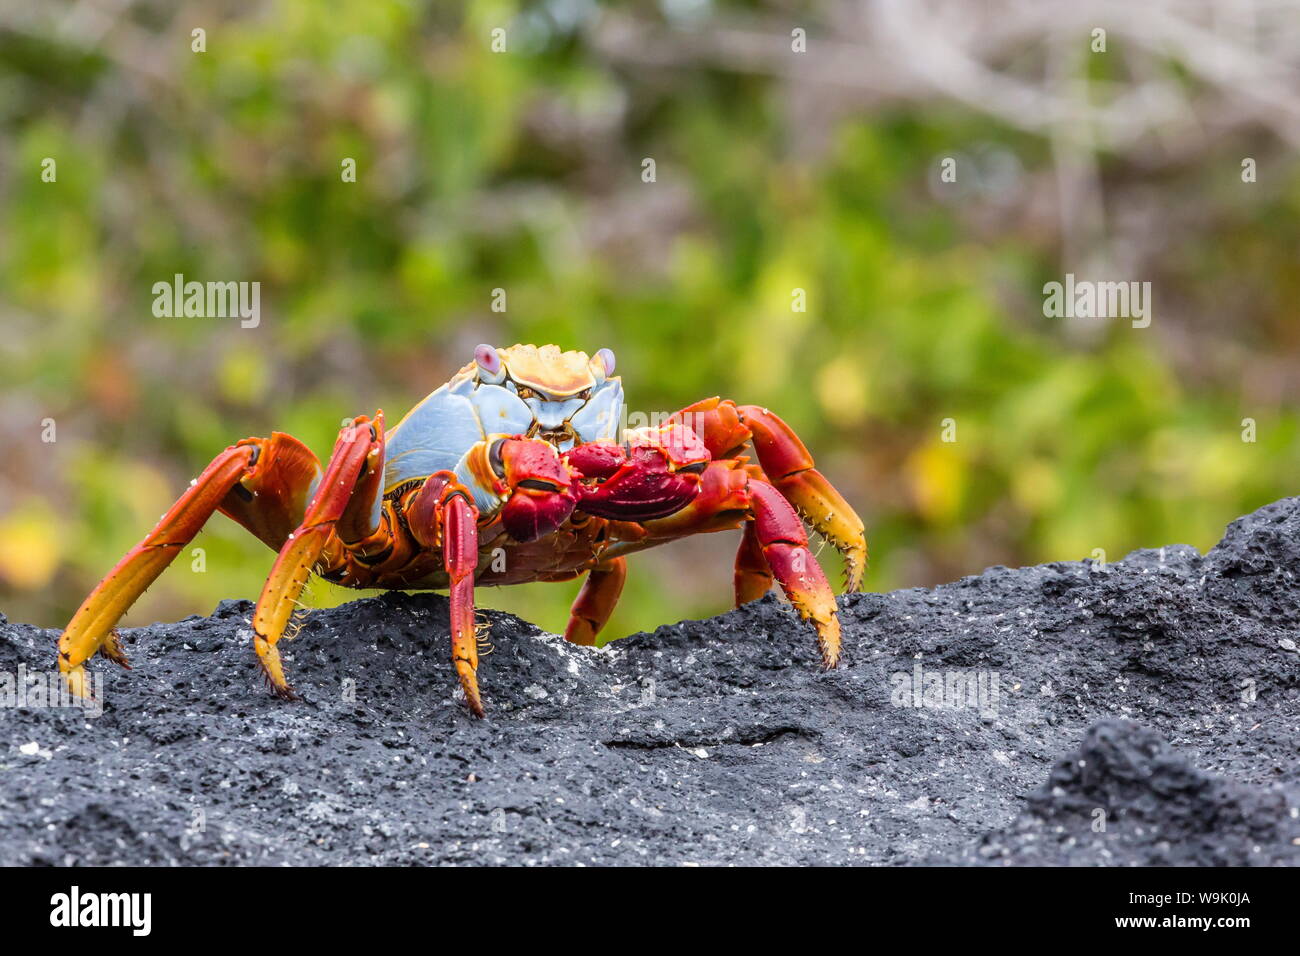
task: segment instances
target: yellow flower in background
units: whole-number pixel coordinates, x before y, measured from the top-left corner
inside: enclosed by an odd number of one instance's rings
[[[819,371],[814,380],[817,397],[828,420],[837,426],[846,427],[857,425],[865,420],[868,406],[867,385],[860,362],[848,355],[840,355],[825,364]]]
[[[61,550],[58,518],[51,506],[43,499],[33,497],[27,499],[12,511],[0,518],[0,576],[8,585],[21,590],[34,590],[49,584],[59,563]]]
[[[1062,496],[1062,483],[1058,472],[1050,463],[1040,460],[1028,460],[1021,464],[1016,464],[1010,469],[1011,489],[1015,501],[1022,511],[1030,515],[1040,514],[1057,506]]]
[[[904,467],[908,488],[917,511],[930,523],[939,524],[949,523],[958,517],[965,492],[967,464],[957,452],[955,443],[946,443],[936,439],[932,442],[920,447],[909,456]]]
[[[218,371],[218,383],[222,397],[231,402],[249,404],[259,401],[265,397],[270,380],[270,369],[265,353],[242,347],[227,354],[220,363]]]

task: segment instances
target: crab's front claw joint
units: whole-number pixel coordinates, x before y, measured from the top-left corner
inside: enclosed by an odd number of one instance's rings
[[[627,432],[625,446],[608,443],[592,443],[580,446],[568,453],[568,463],[592,483],[580,484],[578,508],[586,513],[613,520],[644,521],[666,517],[679,511],[694,500],[700,490],[700,475],[711,459],[707,449],[691,429],[676,423],[655,428],[643,428]]]
[[[501,511],[502,524],[508,534],[517,541],[528,542],[552,533],[567,521],[577,504],[577,475],[567,468],[551,444],[539,440],[521,439],[502,439],[492,444],[489,454],[490,465],[510,496]]]

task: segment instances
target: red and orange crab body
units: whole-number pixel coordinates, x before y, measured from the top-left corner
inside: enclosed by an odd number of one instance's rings
[[[97,652],[127,666],[115,629],[117,621],[217,510],[235,520],[278,553],[252,616],[254,651],[274,692],[293,698],[277,648],[311,574],[347,587],[406,590],[444,589],[450,592],[452,659],[471,712],[482,717],[474,604],[475,586],[567,580],[587,573],[564,636],[575,643],[592,644],[618,600],[626,575],[626,555],[684,536],[744,527],[733,578],[737,605],[760,597],[776,581],[801,617],[813,625],[825,667],[835,667],[841,651],[834,595],[809,546],[804,520],[844,555],[847,588],[857,589],[867,560],[862,521],[818,471],[798,436],[768,410],[711,397],[648,427],[620,431],[624,398],[609,349],[594,354],[525,345],[498,349],[484,345],[461,371],[386,433],[382,412],[346,421],[324,467],[304,444],[285,434],[245,439],[221,452],[137,547],[131,550],[85,600],[59,639],[58,663],[73,694],[86,694],[84,663]],[[752,444],[757,462],[741,454]]]

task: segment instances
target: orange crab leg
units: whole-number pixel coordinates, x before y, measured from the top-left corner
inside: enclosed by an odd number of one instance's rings
[[[276,695],[293,700],[295,696],[285,678],[277,645],[296,607],[302,590],[333,536],[340,519],[352,512],[348,505],[354,500],[356,487],[371,473],[369,467],[383,452],[383,418],[381,410],[372,422],[363,415],[343,427],[323,476],[300,524],[283,544],[262,591],[253,614],[254,648],[264,673]]]
[[[773,582],[771,570],[763,553],[763,545],[759,539],[756,522],[746,522],[735,562],[734,583],[735,602],[737,607],[762,597],[771,587]]]
[[[841,636],[834,594],[815,556],[808,547],[808,533],[793,506],[764,476],[759,468],[733,458],[711,462],[702,474],[700,492],[692,502],[669,517],[642,522],[644,537],[617,541],[602,552],[607,561],[683,536],[745,527],[736,574],[737,601],[741,603],[759,597],[774,578],[801,617],[813,625],[825,667],[834,668],[840,656]]]
[[[737,406],[734,402],[713,397],[699,401],[670,417],[668,421],[686,424],[695,430],[715,460],[736,457],[748,441],[752,441],[763,471],[769,480],[814,528],[844,556],[847,591],[858,590],[867,562],[867,547],[863,523],[854,510],[815,467],[813,458],[796,434],[779,417],[767,410],[753,405]]]
[[[478,561],[478,509],[469,501],[469,492],[452,472],[444,471],[430,476],[405,507],[406,522],[415,537],[426,549],[442,549],[444,569],[448,579],[452,660],[471,712],[480,717],[485,715],[477,680],[478,652],[475,620],[474,579]]]
[[[441,504],[440,513],[444,567],[449,578],[450,624],[453,663],[464,691],[468,708],[479,718],[485,714],[477,679],[478,656],[474,598],[474,576],[478,559],[477,509],[460,492],[454,492]]]
[[[564,634],[566,640],[579,645],[594,645],[597,635],[609,619],[621,594],[626,578],[626,558],[615,558],[602,563],[591,570],[571,608],[570,618]]]
[[[836,666],[840,653],[841,639],[834,595],[816,558],[809,549],[807,536],[802,523],[791,505],[779,491],[762,481],[755,479],[749,482],[755,539],[760,547],[763,558],[793,606],[804,620],[811,621],[816,631],[824,666],[829,669]]]
[[[858,591],[867,561],[867,548],[863,523],[854,510],[814,466],[813,458],[796,434],[779,417],[765,409],[750,405],[737,407],[742,419],[753,435],[753,444],[763,469],[771,482],[813,527],[822,536],[841,552],[845,561],[846,590]]]
[[[441,549],[450,597],[450,621],[452,659],[471,712],[481,718],[485,713],[477,680],[478,653],[473,586],[479,560],[479,511],[471,500],[473,493],[455,472],[441,471],[428,477],[421,488],[403,505],[405,525],[425,549]],[[530,542],[553,532],[571,515],[576,500],[571,487],[575,478],[551,445],[538,439],[500,439],[479,442],[466,456],[467,470],[505,504],[492,517],[497,534],[503,532],[517,542]]]
[[[84,662],[98,651],[123,666],[128,666],[114,630],[119,619],[200,530],[230,491],[256,460],[259,453],[258,440],[246,440],[220,453],[162,518],[152,532],[138,545],[126,554],[86,598],[60,637],[58,664],[71,693],[84,697],[86,692]]]

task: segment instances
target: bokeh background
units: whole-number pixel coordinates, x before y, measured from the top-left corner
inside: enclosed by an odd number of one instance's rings
[[[0,20],[0,608],[12,618],[56,627],[219,449],[244,436],[286,429],[327,455],[341,418],[384,408],[392,421],[469,359],[478,341],[614,348],[633,410],[671,410],[713,393],[770,406],[794,426],[869,525],[871,590],[932,584],[984,569],[1185,542],[1208,549],[1233,517],[1299,489],[1300,11],[1290,2],[961,2],[653,0],[496,3],[167,0],[3,0]],[[609,637],[727,607],[734,534],[682,543],[637,557]],[[231,522],[217,517],[200,537],[206,572],[182,557],[129,614],[127,624],[208,612],[221,597],[255,597],[273,556]],[[1066,275],[1153,283],[1153,323],[1045,318],[1042,285]],[[151,285],[179,273],[196,280],[262,282],[262,325],[244,330],[235,319],[154,318]],[[560,631],[578,583],[482,591],[480,598]],[[356,595],[317,583],[309,600],[327,605]],[[57,183],[41,182],[44,158],[57,160]],[[507,290],[507,312],[490,310],[494,288]],[[943,159],[956,159],[957,182],[941,181]],[[342,182],[343,159],[356,159],[357,182]],[[793,289],[806,290],[807,311],[792,311]],[[206,30],[206,52],[191,51],[194,29]],[[42,442],[43,420],[55,420],[57,441]]]

